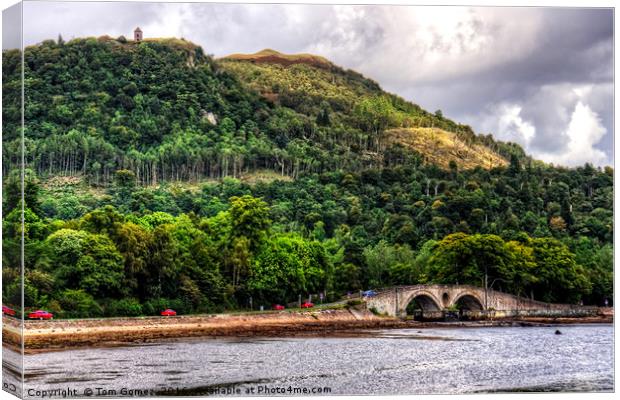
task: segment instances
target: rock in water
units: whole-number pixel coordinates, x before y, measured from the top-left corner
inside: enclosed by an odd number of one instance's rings
[[[555,333],[556,335],[560,335],[563,333],[559,330],[556,330]]]

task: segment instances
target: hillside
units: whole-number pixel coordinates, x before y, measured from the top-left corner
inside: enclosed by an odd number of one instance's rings
[[[423,155],[425,162],[437,165],[448,170],[451,162],[465,169],[471,169],[478,166],[489,169],[497,167],[504,167],[508,166],[508,161],[488,147],[474,143],[467,143],[451,132],[436,128],[399,128],[386,130],[383,135],[386,145],[395,144],[400,144]]]
[[[3,52],[3,302],[10,305],[21,302],[21,245],[24,232],[25,298],[27,307],[46,308],[64,317],[152,315],[169,306],[182,313],[246,309],[250,296],[258,304],[287,304],[302,295],[324,293],[328,302],[352,290],[421,283],[461,283],[479,285],[485,276],[503,290],[547,301],[598,303],[613,297],[613,170],[585,166],[567,170],[532,161],[517,144],[496,142],[491,135],[475,135],[471,128],[382,90],[376,82],[312,55],[285,55],[272,51],[215,60],[200,47],[180,39],[151,39],[138,43],[121,38],[102,37],[46,42],[25,49],[24,188],[21,184],[21,54],[16,50]]]
[[[358,97],[363,96],[369,96],[382,94],[378,84],[352,72],[347,74],[342,70],[321,57],[306,54],[296,55],[287,55],[269,50],[264,50],[255,54],[237,54],[225,57],[219,60],[224,69],[236,76],[243,85],[250,90],[257,92],[272,102],[281,105],[288,106],[303,113],[315,116],[321,111],[321,102],[327,102],[323,106],[337,112],[351,112]]]
[[[234,54],[218,60],[224,69],[236,76],[245,87],[260,94],[275,103],[289,107],[299,112],[316,117],[325,109],[343,119],[343,123],[353,124],[358,123],[360,129],[375,128],[366,121],[355,121],[363,113],[368,111],[376,113],[372,117],[386,121],[376,121],[380,125],[384,123],[391,126],[432,126],[473,136],[472,128],[454,122],[437,113],[433,114],[408,101],[382,90],[378,83],[354,71],[344,69],[319,56],[308,54],[300,54],[288,55],[267,49],[254,54]],[[374,102],[375,109],[365,110],[366,102]]]
[[[335,170],[357,170],[385,165],[387,146],[399,144],[420,152],[428,148],[426,135],[421,134],[413,140],[384,140],[383,132],[390,129],[435,127],[456,135],[466,150],[453,159],[464,168],[479,166],[487,168],[491,165],[477,156],[482,149],[496,161],[515,153],[525,160],[522,150],[474,134],[470,128],[443,117],[440,112],[430,113],[399,97],[383,91],[377,83],[353,71],[341,69],[322,57],[308,54],[287,55],[268,49],[251,55],[237,54],[215,61],[196,45],[183,39],[147,39],[141,43],[103,36],[62,42],[47,41],[27,48],[25,54],[27,146],[29,165],[42,177],[58,175],[80,175],[93,185],[108,185],[116,169],[130,169],[142,184],[151,185],[161,181],[198,180],[248,175],[254,170],[270,170],[295,179],[303,174]],[[5,172],[20,160],[10,156],[17,153],[19,109],[12,101],[19,93],[14,83],[20,79],[17,54],[5,52],[4,70],[5,78]],[[433,158],[423,156],[422,160],[433,162]]]
[[[400,144],[422,154],[425,161],[447,168],[449,161],[455,161],[463,168],[473,168],[477,166],[488,168],[507,165],[506,159],[512,154],[517,154],[525,160],[525,155],[512,145],[505,145],[485,137],[477,137],[469,126],[458,124],[442,116],[439,112],[432,114],[397,96],[383,91],[377,83],[353,71],[340,68],[322,57],[309,54],[286,55],[269,49],[253,54],[233,54],[219,60],[223,68],[238,78],[244,87],[274,104],[291,108],[300,113],[312,116],[319,120],[328,114],[329,126],[352,125],[362,130],[380,133],[386,130],[385,135],[378,134],[371,140],[379,146],[365,149],[374,152],[379,148],[396,144]],[[436,135],[442,137],[438,142]],[[431,131],[438,134],[429,135]]]

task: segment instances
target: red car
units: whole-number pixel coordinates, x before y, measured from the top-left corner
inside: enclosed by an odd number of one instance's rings
[[[170,309],[166,309],[160,313],[163,316],[176,316],[177,314],[178,313],[174,310]]]
[[[46,319],[53,319],[53,314],[49,312],[42,310],[38,310],[28,314],[28,318],[33,319],[37,319],[41,320]]]
[[[273,310],[284,310],[285,308],[285,306],[278,304],[276,304],[272,306]]]
[[[3,305],[2,308],[2,313],[6,315],[15,316],[16,313],[15,310],[9,307]]]
[[[314,307],[314,304],[310,302],[304,302],[301,306],[301,308],[310,308]]]

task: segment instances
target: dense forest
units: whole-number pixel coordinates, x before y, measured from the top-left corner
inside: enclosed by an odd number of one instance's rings
[[[3,214],[3,302],[19,305],[20,238],[25,235],[25,307],[46,308],[64,317],[155,314],[169,306],[182,313],[222,311],[297,301],[298,296],[323,293],[329,301],[356,290],[417,283],[466,283],[483,286],[485,273],[496,289],[544,301],[601,304],[613,295],[613,170],[585,166],[571,169],[551,166],[529,158],[517,144],[497,142],[489,135],[475,135],[471,129],[381,90],[377,83],[320,59],[270,53],[216,60],[191,43],[177,39],[134,41],[106,38],[47,41],[25,50],[24,225],[21,229],[20,138],[20,52],[5,50],[3,61]],[[465,158],[466,152],[454,153],[444,169],[416,149],[385,138],[392,129],[433,128],[454,136],[461,146],[477,146],[506,161],[490,167]]]

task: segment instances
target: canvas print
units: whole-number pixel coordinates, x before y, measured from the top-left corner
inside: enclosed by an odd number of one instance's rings
[[[613,195],[614,9],[605,8],[270,4],[23,1],[3,10],[2,93],[2,390],[21,398],[196,396],[306,396],[454,394],[536,392],[614,392]]]

